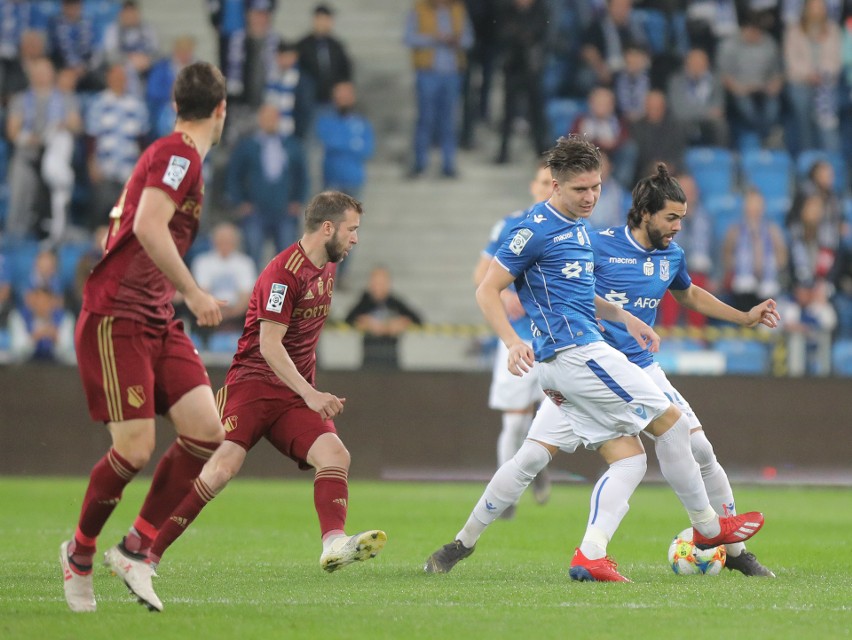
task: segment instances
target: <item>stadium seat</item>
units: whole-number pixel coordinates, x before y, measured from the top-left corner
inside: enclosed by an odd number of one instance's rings
[[[792,199],[788,196],[779,196],[765,199],[765,218],[783,227],[785,219],[792,205]]]
[[[236,352],[238,342],[241,336],[241,332],[216,332],[209,337],[207,345],[209,351],[216,353],[222,353],[233,354]]]
[[[729,226],[739,221],[742,217],[743,203],[743,197],[737,194],[727,193],[723,195],[717,195],[705,199],[704,204],[712,223],[715,238],[717,243],[722,242]]]
[[[695,179],[701,192],[705,199],[715,196],[730,193],[734,186],[735,169],[734,156],[728,149],[717,147],[694,147],[687,150],[685,157],[686,166]]]
[[[18,302],[23,302],[21,297],[24,291],[29,288],[30,276],[39,248],[37,241],[20,241],[8,247],[6,253],[8,260],[7,265],[9,277],[13,290],[18,298]]]
[[[651,49],[652,55],[658,55],[666,53],[668,42],[669,23],[664,12],[656,9],[648,9],[634,8],[632,13],[641,23]]]
[[[734,339],[722,339],[713,344],[712,349],[726,356],[726,373],[744,375],[763,375],[769,372],[770,354],[766,344],[752,340]]]
[[[767,199],[790,196],[792,189],[792,178],[791,174],[792,162],[790,155],[784,150],[773,150],[757,149],[744,152],[741,159],[742,172],[745,183],[758,189]]]
[[[546,116],[552,140],[556,140],[559,137],[567,134],[577,117],[585,112],[586,108],[584,101],[575,99],[565,98],[549,99],[546,104]]]
[[[82,257],[89,249],[90,245],[87,243],[66,243],[59,246],[57,252],[59,277],[64,291],[73,286],[76,275],[77,265]]]
[[[826,160],[830,162],[835,172],[835,188],[841,193],[845,193],[848,191],[846,183],[846,168],[844,160],[841,153],[825,151],[817,149],[806,150],[801,152],[796,159],[796,171],[797,175],[800,179],[806,177],[814,163],[820,160]]]
[[[852,377],[852,340],[847,339],[845,340],[839,340],[835,342],[832,348],[832,360],[833,370],[836,375],[848,377]]]

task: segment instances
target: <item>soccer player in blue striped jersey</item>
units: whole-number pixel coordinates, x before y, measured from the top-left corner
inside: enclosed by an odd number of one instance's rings
[[[528,432],[537,408],[544,397],[535,368],[520,377],[511,374],[507,367],[508,350],[502,342],[498,341],[493,367],[492,379],[488,402],[489,408],[502,412],[502,426],[497,445],[497,457],[498,467],[513,457],[522,444]],[[531,208],[514,211],[496,223],[492,229],[490,239],[474,269],[473,279],[476,286],[481,283],[493,257],[504,243],[511,237],[514,227],[526,217]],[[525,340],[531,344],[532,334],[530,319],[524,310],[514,287],[508,287],[501,294],[504,306],[514,329]],[[548,199],[552,191],[551,171],[542,159],[538,164],[535,176],[530,184],[530,193],[534,204]],[[551,485],[546,467],[536,477],[532,486],[534,498],[541,505],[549,499]],[[503,512],[502,517],[507,520],[513,517],[515,506],[511,505]]]
[[[659,164],[655,174],[639,181],[633,191],[633,203],[627,217],[627,224],[602,230],[592,235],[595,258],[596,293],[605,299],[629,311],[651,326],[655,323],[658,306],[666,291],[670,291],[678,303],[691,310],[709,317],[751,328],[761,324],[774,329],[780,319],[773,299],[767,299],[746,312],[733,308],[692,282],[686,268],[685,252],[672,240],[680,230],[687,208],[686,197],[677,180],[669,175],[665,164]],[[721,515],[736,513],[734,497],[727,475],[717,460],[712,446],[690,405],[672,385],[649,351],[641,349],[622,326],[603,320],[605,340],[644,370],[689,421],[691,451],[700,467],[703,481],[714,510]],[[727,567],[751,576],[775,577],[773,573],[765,567],[740,542],[727,545]]]
[[[517,455],[498,469],[457,538],[431,555],[423,568],[430,573],[445,573],[471,553],[481,533],[509,504],[513,504],[536,475],[559,450],[572,452],[581,444],[600,453],[610,467],[593,494],[594,544],[585,545],[589,552],[576,548],[569,573],[574,580],[627,581],[606,553],[607,544],[629,507],[628,500],[646,472],[646,455],[637,434],[644,429],[656,437],[656,449],[662,473],[683,504],[692,523],[695,543],[705,548],[749,539],[763,526],[763,515],[755,512],[720,518],[711,507],[698,466],[690,451],[688,420],[644,371],[603,340],[596,318],[622,324],[643,349],[658,350],[659,336],[643,321],[595,294],[594,257],[584,220],[591,215],[600,194],[600,151],[581,136],[561,138],[547,156],[553,179],[553,193],[549,201],[536,205],[524,221],[516,227],[514,237],[500,248],[477,291],[477,300],[487,320],[509,350],[509,371],[519,376],[536,362],[543,390],[560,408],[564,421],[534,424]],[[523,306],[535,324],[532,349],[512,329],[499,294],[514,282]]]

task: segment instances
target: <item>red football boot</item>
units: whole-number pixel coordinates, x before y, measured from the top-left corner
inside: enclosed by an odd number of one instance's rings
[[[574,554],[569,571],[570,579],[579,581],[631,582],[629,579],[617,572],[617,564],[608,556],[594,560],[589,560],[577,547]]]
[[[702,535],[698,530],[693,528],[693,543],[700,549],[709,549],[720,545],[744,542],[749,539],[759,531],[764,524],[764,517],[762,513],[756,512],[747,513],[726,517],[720,517],[721,532],[716,536],[709,538]]]

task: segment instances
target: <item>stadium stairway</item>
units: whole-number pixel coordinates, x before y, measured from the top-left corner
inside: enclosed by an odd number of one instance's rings
[[[528,205],[528,186],[535,160],[524,135],[515,135],[514,164],[493,166],[498,143],[496,133],[483,125],[477,132],[477,149],[459,152],[459,180],[437,178],[440,166],[438,149],[433,154],[430,174],[417,180],[406,180],[415,112],[413,77],[409,53],[401,41],[409,2],[390,3],[385,0],[356,0],[336,3],[336,31],[353,57],[361,109],[372,121],[377,133],[377,153],[369,168],[369,180],[362,197],[365,209],[359,245],[351,257],[345,287],[338,290],[332,315],[340,319],[358,297],[373,264],[387,264],[393,275],[395,292],[409,302],[430,323],[472,324],[483,322],[474,299],[471,273],[494,222],[509,212]],[[201,0],[176,3],[170,0],[145,0],[144,15],[159,31],[164,50],[175,36],[188,30],[198,38],[200,57],[214,60],[214,39]],[[314,0],[290,0],[280,3],[275,25],[286,38],[295,39],[309,29]],[[313,154],[314,184],[319,184],[317,152]],[[499,84],[492,95],[493,104],[499,104]]]

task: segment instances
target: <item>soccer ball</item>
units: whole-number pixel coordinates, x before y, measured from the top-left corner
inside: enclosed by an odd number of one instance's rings
[[[693,543],[693,531],[691,527],[684,530],[674,537],[668,551],[668,560],[674,573],[680,575],[718,575],[724,566],[726,559],[726,551],[724,545],[705,550],[698,549]]]

